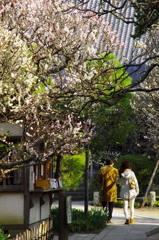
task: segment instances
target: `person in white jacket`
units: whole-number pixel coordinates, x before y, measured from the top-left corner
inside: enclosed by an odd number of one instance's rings
[[[120,193],[120,197],[122,198],[124,205],[124,209],[123,207],[125,217],[126,219],[125,224],[133,223],[135,222],[134,215],[134,204],[136,196],[139,194],[139,188],[137,179],[134,172],[132,171],[130,166],[129,161],[123,161],[119,170],[119,178],[117,179],[117,183],[120,184],[121,188]],[[133,189],[131,189],[130,184],[130,180],[133,180],[135,183],[135,185]],[[130,216],[129,218],[128,207],[128,202],[130,202]]]

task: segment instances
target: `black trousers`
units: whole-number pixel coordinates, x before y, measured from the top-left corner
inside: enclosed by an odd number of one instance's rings
[[[103,209],[106,208],[106,210],[108,213],[108,220],[111,220],[112,218],[113,209],[114,205],[114,202],[107,202],[109,203],[105,202],[102,202]]]

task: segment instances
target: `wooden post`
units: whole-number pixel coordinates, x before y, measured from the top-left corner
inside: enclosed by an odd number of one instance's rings
[[[67,195],[61,192],[59,195],[59,240],[68,240],[68,227],[66,215],[66,199]]]
[[[86,221],[88,218],[88,191],[89,185],[88,187],[89,183],[89,178],[88,174],[89,170],[89,148],[88,143],[86,146],[86,150],[85,154],[86,152],[86,156],[85,171],[85,210],[84,212]]]
[[[23,182],[24,198],[24,224],[27,225],[28,225],[29,221],[30,214],[30,210],[31,196],[29,192],[29,167],[24,167]]]

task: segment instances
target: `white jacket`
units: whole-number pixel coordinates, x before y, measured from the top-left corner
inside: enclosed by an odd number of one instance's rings
[[[121,188],[120,193],[120,197],[124,200],[135,198],[139,193],[139,188],[137,179],[134,172],[129,169],[126,169],[121,175],[121,177],[117,179],[117,184],[120,184]],[[129,180],[132,179],[135,181],[136,185],[135,184],[135,189],[130,189],[130,187]]]

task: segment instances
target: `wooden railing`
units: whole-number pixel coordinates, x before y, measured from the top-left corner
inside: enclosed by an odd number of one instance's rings
[[[9,240],[52,240],[53,238],[53,218],[51,215],[48,220],[42,221],[39,225],[32,227],[34,228],[28,229],[24,232],[19,234],[16,234],[16,237]]]

